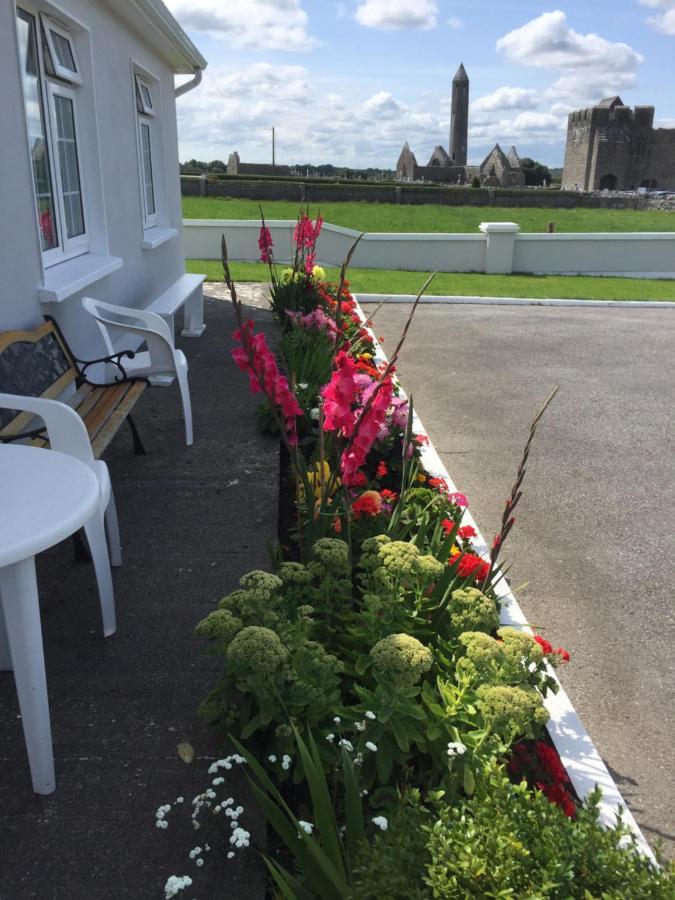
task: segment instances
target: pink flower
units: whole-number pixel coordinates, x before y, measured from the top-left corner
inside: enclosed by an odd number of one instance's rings
[[[271,233],[269,228],[263,225],[262,225],[260,229],[258,244],[261,253],[260,262],[271,264],[273,260],[272,252],[273,244]]]
[[[233,333],[233,338],[243,345],[232,350],[232,355],[238,368],[248,374],[250,386],[253,393],[264,392],[271,404],[276,406],[284,420],[289,443],[293,446],[297,445],[296,418],[303,415],[303,411],[290,387],[286,378],[280,371],[275,357],[268,347],[264,333],[253,334],[254,323],[249,320]]]
[[[355,362],[342,349],[335,358],[335,369],[328,384],[323,388],[322,393],[324,401],[324,431],[340,431],[343,437],[351,437],[356,418],[353,406],[358,392],[358,388],[355,380],[356,370]]]
[[[468,501],[466,497],[463,493],[456,492],[448,495],[449,502],[461,507],[468,507]]]

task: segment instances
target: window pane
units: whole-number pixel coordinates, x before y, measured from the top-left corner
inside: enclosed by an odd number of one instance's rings
[[[73,72],[77,71],[70,43],[67,39],[50,28],[50,32],[52,43],[57,59],[60,66]]]
[[[41,245],[43,251],[54,249],[59,244],[44,120],[44,114],[38,74],[38,60],[36,36],[36,23],[34,17],[22,10],[17,10],[17,25],[26,119],[34,180]]]
[[[152,110],[153,106],[151,96],[148,88],[145,84],[141,83],[140,87],[142,96],[147,109]]]
[[[70,98],[54,94],[54,104],[56,116],[57,136],[57,152],[64,203],[65,221],[66,231],[68,238],[74,238],[84,233],[84,226],[81,190],[75,133],[73,103]]]
[[[143,151],[143,172],[146,216],[155,215],[155,203],[153,179],[152,164],[150,133],[150,127],[146,124],[141,122],[142,153]]]

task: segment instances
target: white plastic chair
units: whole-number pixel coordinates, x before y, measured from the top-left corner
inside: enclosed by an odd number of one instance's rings
[[[113,337],[132,333],[141,337],[148,349],[136,353],[132,359],[125,358],[120,361],[129,376],[142,377],[157,375],[175,374],[180,390],[185,427],[187,445],[193,445],[192,413],[188,381],[188,364],[184,353],[174,346],[171,330],[165,320],[159,315],[151,311],[122,307],[84,296],[82,306],[96,320],[109,354],[115,353]]]
[[[116,618],[113,587],[110,566],[120,566],[122,561],[117,514],[108,468],[104,461],[95,459],[85,425],[79,415],[66,404],[56,400],[0,393],[0,407],[33,413],[43,421],[48,433],[51,448],[76,458],[91,468],[99,482],[101,497],[98,513],[84,525],[85,532],[95,570],[100,600],[104,636],[108,637],[116,631]],[[4,644],[4,624],[0,610],[0,651]],[[106,528],[110,551],[106,543]]]

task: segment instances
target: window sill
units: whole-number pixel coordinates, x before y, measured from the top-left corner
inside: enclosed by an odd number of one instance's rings
[[[98,281],[123,266],[123,260],[118,257],[96,255],[88,253],[63,262],[44,270],[44,284],[38,288],[38,295],[41,302],[46,303],[62,302],[84,288]]]
[[[159,227],[155,226],[144,231],[141,245],[143,250],[150,250],[155,249],[178,235],[178,229],[167,227]]]

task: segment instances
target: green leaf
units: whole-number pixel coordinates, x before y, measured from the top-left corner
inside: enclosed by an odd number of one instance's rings
[[[299,754],[302,760],[311,796],[316,825],[319,833],[320,844],[343,881],[346,877],[342,848],[331,797],[321,759],[311,732],[308,733],[309,749],[295,727],[294,730]]]
[[[475,778],[471,767],[465,763],[463,769],[463,785],[465,793],[469,796],[473,795],[475,788]]]
[[[350,872],[354,865],[360,848],[364,840],[364,823],[360,788],[355,772],[353,762],[346,749],[342,748],[343,773],[345,788],[345,812],[347,861]]]
[[[355,665],[355,670],[358,675],[362,675],[366,672],[370,665],[372,661],[372,659],[369,654],[361,654],[357,659]]]
[[[401,751],[408,753],[410,747],[410,743],[405,728],[394,718],[392,718],[390,725],[397,743]]]

